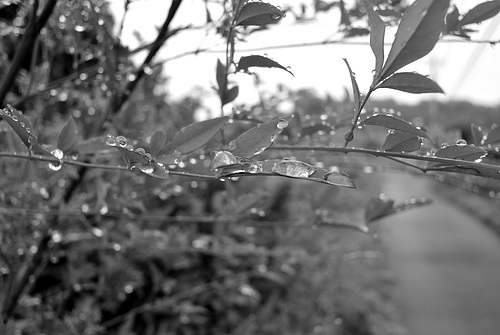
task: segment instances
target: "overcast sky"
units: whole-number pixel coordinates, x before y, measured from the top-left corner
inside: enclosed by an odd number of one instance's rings
[[[439,83],[446,93],[444,97],[433,95],[415,95],[386,89],[377,91],[374,97],[389,97],[406,102],[429,98],[465,100],[491,105],[500,103],[500,46],[468,43],[450,43],[440,42],[429,55],[403,69],[429,75]],[[327,92],[338,98],[351,83],[342,58],[347,58],[356,74],[361,91],[365,92],[371,82],[374,59],[369,45],[323,45],[314,47],[291,48],[237,53],[236,58],[250,54],[264,54],[285,66],[289,66],[295,77],[283,71],[275,69],[258,69],[259,74],[266,84],[264,88],[272,89],[279,81],[292,88],[312,88],[322,95]],[[322,41],[328,38],[337,39],[342,36],[335,35],[340,18],[338,10],[333,9],[324,15],[320,15],[317,22],[298,24],[290,16],[268,31],[253,34],[246,43],[237,43],[236,50],[245,50],[259,47]],[[194,87],[199,87],[208,92],[204,98],[207,104],[217,103],[217,97],[209,88],[214,85],[216,60],[225,58],[222,53],[201,53],[195,56],[189,56],[170,61],[165,64],[165,72],[171,79],[168,89],[174,97],[192,93]],[[155,39],[157,28],[163,23],[171,1],[159,0],[137,0],[132,3],[124,25],[123,42],[133,48],[140,44],[134,36],[134,31],[139,32],[147,42]],[[169,40],[157,57],[156,62],[201,47],[211,47],[215,50],[223,50],[220,39],[212,33],[207,34],[204,30],[184,32]],[[184,0],[173,23],[174,28],[185,24],[203,25],[205,17],[203,2],[196,0]],[[479,32],[472,38],[477,39],[500,40],[500,15],[479,25]],[[239,73],[236,77],[240,84],[240,102],[254,102],[257,95],[250,76]],[[466,0],[451,1],[456,4],[462,13],[484,1]],[[123,13],[123,0],[111,0],[112,9],[119,21]],[[396,30],[392,28],[386,31],[386,42],[390,42]],[[287,1],[269,0],[272,5],[281,5]],[[362,38],[350,41],[368,41]]]

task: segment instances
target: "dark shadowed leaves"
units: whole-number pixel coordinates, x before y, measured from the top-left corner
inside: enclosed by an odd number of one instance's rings
[[[360,123],[359,126],[371,125],[380,126],[390,129],[398,130],[404,132],[429,139],[430,139],[429,135],[421,129],[406,121],[390,115],[379,114],[369,117]]]
[[[72,149],[78,140],[78,130],[74,119],[70,116],[62,128],[58,140],[58,148],[62,150],[65,154],[71,149]]]
[[[229,120],[229,116],[221,117],[194,123],[182,128],[165,147],[160,153],[171,153],[175,152],[181,154],[186,154],[198,149],[205,145],[208,141],[218,133],[227,122]]]
[[[278,8],[268,3],[262,2],[249,2],[245,3],[239,12],[235,24],[241,26],[259,26],[276,23],[284,16],[284,13]]]
[[[371,2],[367,0],[362,0],[367,13],[369,21],[370,29],[370,45],[376,60],[375,71],[375,76],[376,78],[382,69],[384,60],[384,44],[385,28],[385,24],[379,16],[373,9]]]
[[[278,68],[284,70],[289,73],[293,76],[293,73],[287,68],[276,62],[275,61],[264,56],[256,55],[252,55],[250,56],[245,56],[241,57],[238,63],[237,71],[243,71],[248,72],[250,67],[257,67]]]
[[[422,146],[422,142],[421,138],[413,134],[394,130],[389,132],[381,149],[387,152],[412,152],[418,150]]]
[[[449,0],[418,0],[413,3],[404,14],[400,24],[390,51],[384,66],[378,78],[378,82],[388,77],[404,66],[409,64],[421,58],[429,53],[433,48],[440,36],[443,26],[444,20],[449,4]]]
[[[445,33],[449,33],[454,31],[458,28],[459,16],[459,12],[457,7],[453,5],[453,9],[447,14],[445,21],[446,22],[445,29]]]
[[[500,12],[500,1],[496,0],[494,1],[490,1],[484,2],[478,5],[465,14],[459,22],[459,25],[462,26],[470,24],[479,23],[488,19],[492,18]]]
[[[271,146],[283,129],[287,127],[288,121],[284,119],[273,119],[275,120],[260,124],[248,130],[229,143],[229,150],[234,155],[239,157],[250,158],[264,152],[267,148]]]
[[[426,93],[444,93],[440,86],[432,80],[425,76],[421,75],[417,73],[405,72],[401,72],[393,75],[377,86],[377,88],[388,88],[403,91],[409,93],[417,94]]]

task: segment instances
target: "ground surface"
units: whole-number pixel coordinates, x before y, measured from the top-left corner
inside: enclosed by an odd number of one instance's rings
[[[386,219],[382,224],[389,250],[390,259],[395,271],[399,284],[397,296],[404,324],[408,329],[409,335],[468,335],[472,334],[491,335],[500,335],[500,240],[476,219],[432,192],[432,180],[428,178],[420,178],[412,176],[390,176],[384,191],[390,197],[401,200],[411,196],[430,196],[438,202],[428,207],[412,210]]]

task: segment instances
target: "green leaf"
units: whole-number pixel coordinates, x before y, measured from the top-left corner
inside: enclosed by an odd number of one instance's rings
[[[432,50],[440,36],[443,26],[444,20],[449,4],[450,0],[416,0],[408,9],[405,13],[400,23],[392,46],[384,66],[376,82],[380,82],[403,67],[421,58],[426,55]]]
[[[495,143],[499,143],[500,141],[500,127],[499,127],[495,124],[493,124],[491,128],[488,132],[488,133],[484,142],[484,145],[494,144]]]
[[[479,23],[488,19],[492,18],[500,12],[500,1],[496,0],[497,1],[489,1],[482,3],[478,5],[473,8],[462,17],[458,24],[462,26],[470,24]]]
[[[472,123],[470,128],[472,137],[472,142],[471,144],[478,146],[483,144],[483,135],[482,128],[473,123]],[[500,141],[500,137],[499,135],[499,139]]]
[[[406,121],[393,116],[390,114],[385,115],[383,114],[377,114],[366,119],[358,125],[362,127],[366,125],[370,125],[381,126],[390,129],[399,130],[399,131],[415,135],[421,137],[425,138],[430,139],[429,135],[421,129]]]
[[[344,62],[345,62],[348,69],[351,80],[352,88],[353,92],[354,110],[354,114],[356,115],[359,110],[360,106],[360,93],[358,85],[354,74],[347,60],[348,59],[343,58]]]
[[[234,155],[239,157],[250,158],[261,153],[271,146],[277,137],[288,124],[287,120],[280,118],[268,122],[260,124],[248,130],[229,143],[229,150]]]
[[[41,154],[45,154],[49,153],[39,144],[38,138],[34,135],[32,126],[29,120],[22,113],[22,112],[14,108],[7,104],[7,107],[0,110],[0,115],[9,125],[21,140],[30,152]]]
[[[417,73],[401,72],[393,75],[381,83],[375,88],[388,88],[415,94],[428,93],[444,93],[440,86],[432,80],[424,76]]]
[[[384,143],[381,149],[387,152],[412,152],[418,150],[422,146],[422,142],[421,138],[412,134],[404,132],[398,131],[391,131],[386,138]]]
[[[72,116],[70,116],[62,128],[58,139],[58,143],[57,147],[65,153],[72,149],[77,142],[78,131],[77,126]]]
[[[370,45],[376,60],[375,69],[375,79],[382,69],[384,60],[384,47],[385,25],[383,21],[379,16],[373,9],[373,5],[367,0],[362,0],[367,13],[369,21],[370,29]]]
[[[237,71],[243,71],[248,72],[250,67],[255,67],[278,68],[284,70],[289,73],[293,76],[293,73],[287,68],[276,62],[275,61],[264,56],[256,55],[251,55],[249,56],[245,56],[241,57],[238,63]]]
[[[152,135],[150,139],[150,148],[152,156],[154,157],[158,156],[158,155],[164,147],[166,143],[167,139],[167,135],[166,134],[163,130],[160,129],[155,131]]]
[[[281,10],[274,6],[268,3],[254,1],[256,2],[249,2],[243,5],[243,6],[239,12],[235,24],[237,26],[259,26],[276,23],[280,19],[285,15]]]
[[[181,129],[172,139],[160,153],[171,153],[176,152],[182,154],[186,154],[198,149],[205,145],[208,141],[216,135],[229,120],[229,116],[225,116],[191,124]]]

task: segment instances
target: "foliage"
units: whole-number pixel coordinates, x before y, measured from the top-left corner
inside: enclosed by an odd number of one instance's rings
[[[29,2],[5,1],[0,4],[2,54],[0,93],[1,139],[0,216],[4,224],[0,231],[0,305],[6,328],[0,321],[0,334],[22,333],[79,334],[177,333],[181,334],[276,333],[284,324],[289,333],[305,333],[317,328],[289,304],[305,304],[303,296],[292,294],[306,286],[316,287],[315,300],[325,293],[316,286],[328,283],[324,290],[330,294],[345,293],[341,274],[344,263],[336,260],[333,267],[308,277],[313,265],[324,266],[324,252],[341,254],[345,249],[328,247],[314,253],[303,250],[329,238],[315,235],[315,241],[302,244],[296,239],[312,235],[295,233],[302,228],[347,229],[346,240],[361,248],[352,234],[373,234],[378,220],[401,211],[431,203],[428,199],[412,199],[399,203],[378,195],[353,193],[357,183],[366,184],[362,174],[374,172],[368,162],[337,158],[336,154],[357,153],[394,160],[400,168],[440,175],[444,172],[500,179],[497,157],[500,141],[497,125],[472,126],[470,145],[462,137],[448,141],[440,128],[410,122],[396,114],[367,108],[372,93],[383,88],[413,93],[443,93],[438,84],[421,74],[397,71],[428,54],[443,33],[469,38],[469,27],[497,15],[498,1],[486,2],[461,15],[456,7],[449,11],[449,1],[418,0],[407,8],[395,1],[361,1],[349,8],[342,2],[315,1],[314,12],[341,11],[340,29],[346,38],[371,33],[370,45],[375,57],[374,80],[364,95],[346,59],[353,95],[344,102],[323,101],[304,92],[285,92],[281,99],[295,102],[295,110],[287,116],[276,112],[277,98],[249,108],[233,105],[240,88],[231,78],[240,71],[256,77],[259,68],[273,68],[293,74],[291,69],[264,55],[243,56],[236,60],[236,47],[247,35],[276,23],[289,12],[300,22],[305,20],[305,9],[279,8],[269,3],[240,0],[216,2],[222,16],[214,21],[207,2],[207,27],[216,21],[216,32],[226,43],[225,58],[214,62],[215,92],[221,101],[220,116],[195,122],[193,114],[200,103],[194,98],[169,103],[168,95],[157,89],[164,83],[161,64],[153,63],[158,50],[172,36],[186,29],[170,27],[182,1],[173,1],[155,42],[145,47],[148,56],[138,65],[131,60],[137,51],[123,48],[104,0],[72,2],[34,0]],[[374,310],[357,308],[353,313],[335,301],[308,310],[322,313],[313,321],[324,324],[327,313],[335,314],[341,322],[324,331],[339,333],[359,331],[374,331],[369,316]],[[387,58],[383,49],[386,25],[399,25]],[[385,128],[383,133],[372,130],[375,126]],[[377,297],[375,306],[384,299]]]

